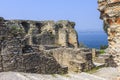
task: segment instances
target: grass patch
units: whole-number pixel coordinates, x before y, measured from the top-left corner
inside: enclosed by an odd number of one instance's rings
[[[100,51],[100,54],[104,54],[105,52],[102,48]]]

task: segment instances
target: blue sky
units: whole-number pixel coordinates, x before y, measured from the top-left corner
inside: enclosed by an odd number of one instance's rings
[[[1,0],[0,9],[0,16],[5,18],[6,19],[22,19],[39,20],[55,20],[53,21],[62,20],[68,20],[76,22],[76,30],[79,31],[103,31],[102,24],[102,20],[99,19],[99,15],[100,15],[99,11],[97,10],[98,4],[97,5],[97,0]]]

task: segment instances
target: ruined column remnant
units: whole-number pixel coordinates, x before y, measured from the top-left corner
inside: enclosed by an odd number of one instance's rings
[[[98,0],[99,8],[98,8],[101,13],[100,19],[101,18],[103,20],[104,24],[104,28],[106,32],[108,35],[108,41],[109,45],[108,49],[108,53],[112,55],[115,63],[116,63],[117,66],[120,66],[120,0]]]

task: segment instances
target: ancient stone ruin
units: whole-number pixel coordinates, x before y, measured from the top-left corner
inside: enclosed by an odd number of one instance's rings
[[[100,18],[103,19],[104,24],[104,28],[106,32],[108,35],[108,40],[109,44],[108,51],[107,53],[111,54],[113,57],[114,61],[116,64],[116,66],[120,66],[120,0],[98,0],[99,7],[98,9],[101,13],[101,14]]]
[[[51,21],[39,21],[23,20],[6,20],[5,23],[8,26],[13,28],[16,27],[20,28],[20,30],[24,32],[25,36],[24,37],[26,41],[26,45],[52,45],[61,46],[68,47],[66,46],[73,47],[78,47],[78,42],[77,38],[78,38],[76,31],[74,29],[75,23],[73,22],[62,20],[57,22]]]
[[[74,22],[62,20],[57,22],[51,21],[42,21],[22,20],[4,20],[1,16],[0,21],[0,72],[9,71],[27,72],[34,73],[51,74],[55,73],[59,74],[62,73],[66,73],[70,71],[74,72],[78,72],[91,70],[94,66],[93,62],[92,61],[92,52],[91,50],[86,48],[87,49],[78,48],[79,44],[78,43],[78,39],[77,34],[74,28],[75,24]]]

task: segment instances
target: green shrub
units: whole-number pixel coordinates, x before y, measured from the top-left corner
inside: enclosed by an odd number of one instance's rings
[[[21,28],[17,25],[10,25],[9,28],[10,35],[11,34],[14,36],[18,36],[18,34],[23,34],[24,32],[22,28]]]
[[[15,33],[18,33],[23,32],[23,29],[19,27],[15,26],[11,26],[11,31]]]
[[[11,26],[11,30],[17,30],[17,27],[15,26]]]

